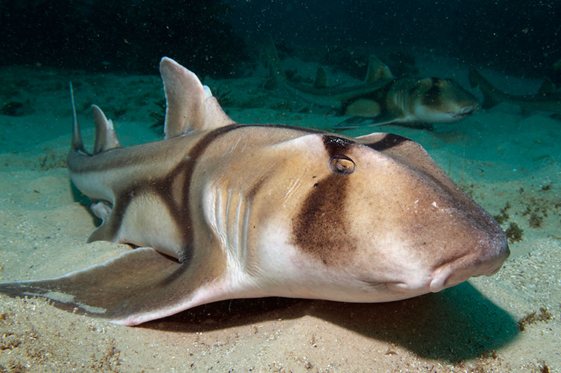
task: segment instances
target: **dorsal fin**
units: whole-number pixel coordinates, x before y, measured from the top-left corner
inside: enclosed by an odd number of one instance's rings
[[[120,147],[120,144],[114,130],[113,122],[107,118],[101,109],[96,105],[92,105],[95,126],[96,128],[96,134],[94,148],[94,154],[106,151],[112,149]]]
[[[78,151],[84,153],[86,153],[84,148],[82,139],[81,134],[79,122],[78,122],[74,95],[72,82],[69,82],[69,89],[70,93],[71,103],[73,118],[73,129],[71,147],[72,151]]]
[[[323,67],[319,66],[317,69],[314,83],[314,87],[319,89],[328,87],[327,86],[327,75],[325,70]]]
[[[196,75],[170,58],[164,56],[160,63],[160,72],[162,77],[167,105],[166,109],[165,128],[164,130],[166,139],[178,136],[195,131],[201,131],[220,127],[236,123],[224,113],[224,112],[208,88],[205,89]]]
[[[375,55],[370,55],[368,60],[368,64],[367,71],[365,79],[365,83],[370,84],[377,82],[381,80],[389,80],[394,79],[394,77],[390,70],[388,66],[384,63]]]

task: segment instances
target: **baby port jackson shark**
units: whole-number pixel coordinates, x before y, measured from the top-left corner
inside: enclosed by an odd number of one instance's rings
[[[456,122],[474,113],[479,107],[477,99],[453,80],[434,77],[421,78],[405,77],[395,78],[388,67],[374,55],[370,56],[364,83],[354,86],[327,86],[325,69],[318,68],[314,85],[300,84],[289,80],[282,69],[276,48],[271,41],[266,49],[265,57],[270,70],[270,80],[269,84],[283,89],[293,96],[315,105],[327,107],[348,118],[337,124],[333,129],[339,131],[357,128],[392,124],[411,125],[422,123],[443,123]]]
[[[431,159],[419,144],[398,135],[375,133],[357,138],[281,125],[239,125],[229,118],[197,76],[171,59],[163,58],[160,65],[167,103],[164,140],[121,149],[112,124],[97,106],[93,106],[96,135],[93,155],[85,151],[74,109],[74,127],[68,166],[73,184],[93,201],[92,212],[103,222],[89,238],[129,244],[131,248],[109,261],[52,279],[0,284],[0,292],[13,296],[32,296],[48,298],[58,306],[131,326],[180,312],[202,304],[226,299],[275,296],[324,299],[351,302],[384,302],[408,298],[454,286],[473,276],[490,275],[498,270],[510,252],[503,232],[494,219],[458,188]]]

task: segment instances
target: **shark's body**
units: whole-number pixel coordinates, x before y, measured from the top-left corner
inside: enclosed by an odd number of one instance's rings
[[[554,92],[539,92],[533,95],[514,95],[504,92],[493,85],[479,72],[472,68],[469,73],[469,77],[470,83],[473,88],[478,87],[482,92],[484,99],[482,105],[483,108],[491,108],[500,103],[506,103],[518,106],[524,112],[541,112],[561,115],[561,94]]]
[[[308,102],[333,109],[339,114],[350,118],[337,125],[334,129],[341,130],[380,125],[411,123],[439,123],[456,122],[475,112],[478,108],[477,99],[453,80],[433,77],[420,79],[407,77],[394,78],[388,67],[375,57],[371,56],[364,83],[354,86],[330,87],[326,85],[323,70],[319,68],[314,85],[306,85],[293,82],[286,78],[275,49],[270,46],[267,59],[275,85],[282,87],[294,95]],[[318,76],[322,76],[322,82],[318,83]]]
[[[370,119],[370,125],[375,125],[409,123],[448,123],[458,121],[472,114],[478,107],[475,97],[465,90],[454,80],[433,77],[424,79],[404,78],[394,79],[386,83],[380,88],[367,93],[357,95],[342,101],[342,113],[347,116],[366,118]],[[337,129],[355,128],[352,124],[342,123]]]
[[[68,163],[71,179],[78,189],[95,202],[91,209],[103,222],[89,239],[128,243],[134,248],[103,264],[54,279],[0,284],[0,292],[18,296],[40,296],[53,300],[55,304],[128,325],[134,325],[217,300],[248,297],[278,296],[316,298],[355,302],[379,302],[403,299],[452,286],[472,276],[493,274],[509,254],[505,236],[496,222],[448,179],[418,144],[399,136],[379,133],[356,139],[306,129],[271,125],[235,125],[194,74],[166,57],[160,65],[167,101],[165,140],[121,149],[110,121],[94,106],[97,137],[93,155],[85,152],[76,119]]]

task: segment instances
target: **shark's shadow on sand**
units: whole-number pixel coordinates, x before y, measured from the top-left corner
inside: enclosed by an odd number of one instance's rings
[[[150,322],[141,326],[152,329],[189,333],[222,329],[276,319],[294,319],[307,315],[320,318],[370,338],[395,344],[406,348],[421,357],[452,362],[475,358],[500,348],[511,342],[519,333],[516,320],[504,310],[485,297],[474,287],[467,282],[437,294],[432,294],[397,302],[372,304],[274,298],[252,299],[225,301],[204,305],[161,320]]]

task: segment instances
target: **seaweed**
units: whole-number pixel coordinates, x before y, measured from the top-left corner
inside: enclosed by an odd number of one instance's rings
[[[557,203],[554,202],[548,199],[537,197],[531,196],[524,199],[525,210],[522,212],[522,216],[527,217],[529,226],[536,229],[542,227],[544,219],[547,218],[551,209],[558,209]],[[542,191],[544,191],[542,186]]]
[[[91,363],[90,367],[92,371],[115,372],[120,372],[119,366],[121,365],[121,358],[120,356],[121,352],[116,346],[116,342],[113,338],[109,343],[104,353],[101,357],[94,356],[95,360]]]
[[[532,312],[528,314],[518,321],[518,329],[523,332],[527,326],[532,325],[538,322],[547,322],[553,319],[552,315],[546,307],[540,307],[539,312]]]
[[[512,222],[511,222],[508,227],[505,231],[505,233],[510,243],[513,243],[521,241],[523,237],[523,231],[516,223]]]
[[[508,210],[512,207],[508,201],[502,209],[501,209],[499,214],[494,216],[495,220],[500,224],[502,224],[508,221],[509,217]]]
[[[543,216],[538,215],[535,213],[531,213],[529,219],[529,226],[533,228],[539,228],[542,226],[543,220],[544,219]]]
[[[527,219],[529,228],[536,229],[542,228],[546,219],[551,215],[555,216],[559,214],[561,207],[561,200],[558,195],[549,193],[553,188],[553,184],[549,182],[540,186],[536,193],[529,193],[523,188],[519,188],[520,200],[516,204],[517,210],[511,212],[511,205],[508,201],[498,215],[494,215],[495,220],[502,225],[508,223],[512,214],[523,217]],[[507,232],[510,242],[516,242],[522,239],[522,229],[515,223],[510,223]]]
[[[63,168],[67,167],[66,154],[58,152],[52,149],[45,149],[44,153],[39,157],[38,161],[40,170],[44,171],[56,168]]]

